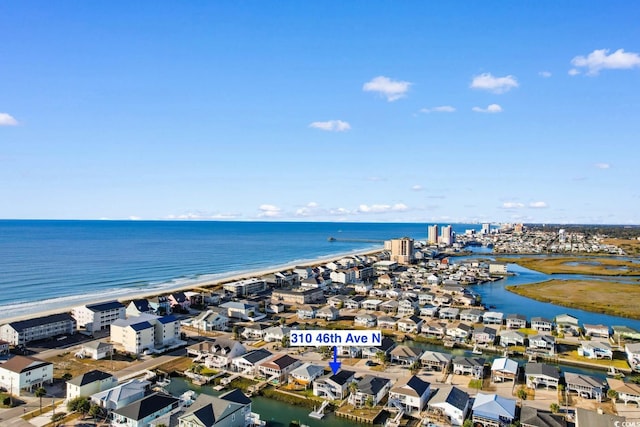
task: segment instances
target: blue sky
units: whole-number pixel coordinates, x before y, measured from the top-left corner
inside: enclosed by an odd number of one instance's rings
[[[338,1],[230,1],[154,2],[16,1],[0,3],[0,218],[221,219],[335,221],[640,223],[640,193],[637,169],[640,150],[640,7],[631,2],[537,1],[510,2]]]

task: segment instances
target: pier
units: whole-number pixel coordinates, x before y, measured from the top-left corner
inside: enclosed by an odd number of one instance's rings
[[[329,404],[329,400],[325,400],[319,408],[309,413],[309,417],[316,419],[321,419],[325,416],[324,411]]]

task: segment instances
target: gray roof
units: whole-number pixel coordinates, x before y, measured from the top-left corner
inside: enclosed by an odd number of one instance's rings
[[[180,399],[164,394],[158,393],[154,393],[130,404],[122,408],[114,410],[114,413],[133,420],[140,420],[171,405],[177,405]]]
[[[365,394],[370,395],[377,395],[390,381],[389,379],[385,378],[378,377],[371,375],[365,375],[357,384],[359,391]]]
[[[355,374],[355,372],[354,371],[344,370],[340,370],[337,374],[333,375],[328,378],[329,379],[337,384],[342,385],[352,380]]]
[[[430,383],[422,379],[415,375],[412,375],[407,381],[403,383],[398,385],[392,389],[393,392],[416,397],[420,397],[430,388]]]
[[[450,354],[427,350],[423,354],[420,359],[434,362],[443,363],[448,363],[452,360],[453,356]]]
[[[444,386],[439,388],[436,393],[429,402],[429,405],[433,405],[441,403],[447,403],[460,410],[464,410],[467,406],[469,402],[469,395],[462,390],[454,386]]]
[[[608,414],[598,414],[597,412],[581,408],[576,408],[576,425],[583,427],[591,427],[614,426],[621,425],[627,418]]]
[[[523,406],[521,410],[520,420],[521,424],[525,424],[540,427],[566,427],[567,423],[564,417],[560,415],[552,414],[551,412],[542,410],[528,406]]]
[[[220,397],[211,396],[204,394],[200,394],[196,400],[187,411],[185,414],[178,418],[182,419],[194,417],[200,421],[204,426],[213,426],[230,415],[242,409],[246,404],[236,403],[233,398],[228,400]],[[229,395],[231,392],[226,394]]]
[[[573,384],[585,387],[599,388],[603,388],[603,382],[595,377],[583,374],[574,373],[570,372],[565,372],[564,374],[567,385]]]
[[[534,375],[544,375],[556,379],[560,379],[560,374],[557,368],[553,366],[542,363],[527,363],[525,367],[525,376]]]
[[[173,315],[166,315],[168,316],[159,317],[161,318],[157,319],[159,323],[164,324],[172,323],[173,322],[177,321],[177,318]]]
[[[466,366],[484,366],[485,360],[484,358],[476,358],[470,357],[458,356],[453,359],[453,363],[456,364]]]
[[[97,381],[101,381],[113,377],[113,375],[109,373],[98,370],[93,370],[75,377],[68,381],[66,383],[78,386],[83,386]]]

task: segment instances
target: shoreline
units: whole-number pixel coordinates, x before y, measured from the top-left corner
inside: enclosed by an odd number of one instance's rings
[[[365,249],[323,256],[317,258],[290,262],[271,267],[267,267],[256,270],[250,270],[238,272],[220,273],[222,275],[215,279],[206,279],[201,281],[145,291],[139,290],[121,297],[95,297],[87,296],[86,300],[82,300],[77,303],[41,310],[33,309],[28,313],[13,316],[0,320],[0,325],[32,318],[70,312],[75,307],[117,300],[121,302],[127,302],[136,299],[147,298],[180,291],[189,291],[198,288],[207,288],[217,286],[226,283],[254,277],[259,277],[300,266],[316,266],[347,257],[356,255],[367,256],[382,252],[384,247]],[[46,305],[45,301],[34,301],[26,304]],[[71,296],[82,297],[76,294]]]

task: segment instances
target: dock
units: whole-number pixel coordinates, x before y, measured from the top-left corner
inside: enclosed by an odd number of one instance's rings
[[[329,400],[325,400],[322,404],[318,409],[311,412],[308,416],[315,419],[321,419],[325,416],[324,411],[329,404]]]

